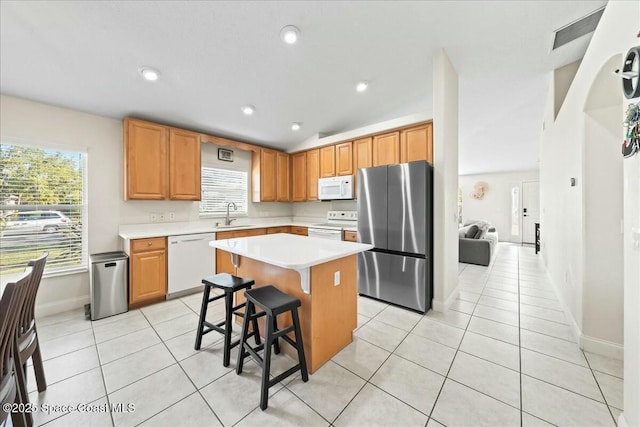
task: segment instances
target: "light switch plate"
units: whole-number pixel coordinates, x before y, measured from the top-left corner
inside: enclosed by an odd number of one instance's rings
[[[334,286],[336,286],[340,285],[340,271],[336,271],[334,274]]]

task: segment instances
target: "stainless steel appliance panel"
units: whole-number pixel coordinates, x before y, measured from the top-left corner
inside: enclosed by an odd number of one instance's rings
[[[430,275],[430,266],[428,260],[424,258],[410,257],[400,255],[369,251],[358,254],[358,293],[419,311],[424,312],[429,308],[431,297],[429,287],[425,286]]]
[[[128,260],[126,254],[119,252],[111,253],[97,254],[91,255],[90,286],[90,298],[91,302],[90,306],[91,320],[95,320],[122,313],[128,311]]]
[[[388,242],[387,249],[395,251],[416,254],[429,254],[429,245],[430,239],[428,223],[430,214],[430,205],[429,198],[431,193],[430,188],[429,170],[425,162],[413,162],[389,166],[388,177]]]
[[[358,171],[358,198],[357,202],[358,218],[358,236],[359,242],[371,244],[376,248],[387,249],[387,243],[387,166],[381,166],[379,167],[360,169]]]

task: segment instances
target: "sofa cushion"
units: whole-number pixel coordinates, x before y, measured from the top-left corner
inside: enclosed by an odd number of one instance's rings
[[[474,224],[469,227],[469,228],[465,234],[465,238],[474,238],[472,239],[478,238],[481,233],[481,232],[480,228],[476,225]],[[475,236],[477,235],[478,237]]]

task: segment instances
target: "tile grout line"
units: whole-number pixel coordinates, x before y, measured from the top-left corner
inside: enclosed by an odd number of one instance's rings
[[[603,398],[605,404],[616,426],[618,425],[618,423],[614,415],[603,391],[601,387],[593,369],[592,369],[589,361],[585,354],[583,349],[581,349],[582,354],[585,359],[598,388]]]
[[[520,255],[520,251],[521,250],[517,249],[518,280],[517,288],[518,292],[517,297],[518,295],[518,345],[519,367],[519,372],[520,410],[520,423],[521,427],[523,426],[523,401],[522,372],[522,349],[521,326],[521,317],[520,294],[520,284],[519,273]]]
[[[434,411],[448,378],[449,374],[457,356],[465,336],[468,330],[469,325],[473,317],[473,314],[478,304],[476,303],[473,311],[471,315],[469,315],[469,319],[466,326],[453,358],[445,375],[445,378],[435,399],[431,410],[429,414],[429,419],[431,419]],[[487,282],[489,278],[489,272],[484,280],[480,296],[483,294]]]
[[[157,331],[153,326],[144,313],[142,313],[145,318],[161,341],[165,348],[171,356],[175,361],[175,363],[180,369],[195,389],[195,394],[198,393],[203,400],[207,405],[221,425],[224,425],[207,400],[202,395],[200,391],[189,376],[173,354]],[[179,400],[173,404],[163,409],[144,420],[140,424],[145,422],[149,420],[155,416],[161,413],[165,410],[190,396],[194,393],[192,393],[187,396]],[[184,305],[188,307],[188,305],[179,299]],[[167,369],[168,367],[162,368]]]
[[[102,378],[103,385],[106,399],[109,406],[109,413],[111,421],[111,426],[115,427],[115,422],[113,414],[111,410],[111,399],[107,390],[105,376],[101,359],[96,340],[94,328],[91,322],[91,329],[93,336],[95,344],[95,350],[97,354],[99,366]],[[92,322],[91,320],[88,321]]]

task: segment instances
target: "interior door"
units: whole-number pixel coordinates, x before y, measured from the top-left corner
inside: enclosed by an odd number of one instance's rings
[[[539,181],[522,182],[522,239],[523,243],[535,243],[535,223],[539,222]]]

